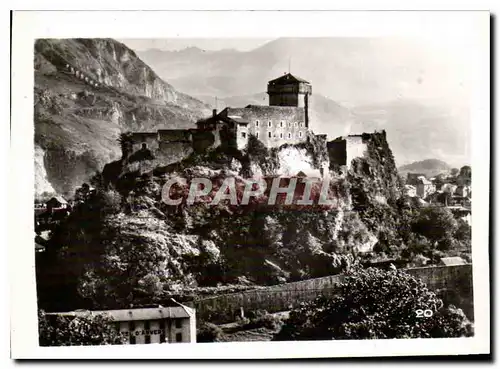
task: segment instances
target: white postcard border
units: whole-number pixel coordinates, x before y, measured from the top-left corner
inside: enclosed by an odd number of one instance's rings
[[[489,77],[489,12],[214,12],[47,12],[16,12],[13,17],[12,44],[12,110],[9,209],[9,268],[11,299],[11,354],[13,358],[235,358],[334,357],[432,355],[450,355],[489,352],[489,263],[488,259],[489,203],[490,82]],[[429,38],[430,42],[437,35],[449,37],[452,42],[458,41],[471,49],[469,61],[474,72],[471,107],[473,188],[474,195],[472,245],[474,284],[475,334],[473,338],[441,339],[286,342],[261,342],[198,344],[79,347],[39,347],[37,335],[36,288],[34,275],[33,228],[32,208],[34,183],[33,114],[33,45],[36,38],[106,37],[121,38],[210,37],[264,37],[269,38],[289,36],[304,37],[320,36],[327,37],[388,36]],[[295,27],[296,22],[306,22],[306,26]]]

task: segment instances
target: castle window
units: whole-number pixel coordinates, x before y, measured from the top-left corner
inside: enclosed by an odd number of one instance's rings
[[[270,132],[268,132],[268,137],[271,138],[272,137],[272,133]]]
[[[301,122],[299,125],[300,129],[301,128],[303,127],[303,123]]]
[[[298,122],[294,122],[294,127],[296,128],[298,124],[296,123]]]
[[[259,132],[256,132],[256,138],[259,138]]]
[[[291,122],[288,122],[288,127],[291,128],[292,124]]]
[[[146,143],[142,143],[142,148],[143,150],[147,149],[147,144]]]
[[[283,128],[283,121],[280,122],[280,127]]]
[[[256,120],[255,125],[257,127],[259,127],[259,120]]]
[[[302,137],[302,132],[300,131],[299,133],[299,137]]]
[[[291,139],[291,133],[288,133],[288,139]]]
[[[242,138],[246,138],[246,132],[241,132],[241,134]]]
[[[284,138],[283,137],[283,133],[280,133],[280,139]]]
[[[272,121],[268,121],[268,127],[271,127],[272,125]]]

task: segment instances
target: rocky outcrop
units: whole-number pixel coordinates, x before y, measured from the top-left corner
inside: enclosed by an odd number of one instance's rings
[[[243,151],[225,151],[220,148],[202,153],[194,152],[179,162],[162,166],[160,159],[144,158],[133,163],[123,158],[108,165],[102,176],[107,184],[97,190],[97,198],[73,213],[61,233],[60,245],[72,245],[63,251],[72,257],[64,260],[71,272],[79,296],[91,300],[93,309],[143,301],[159,301],[164,294],[184,294],[185,289],[210,288],[227,285],[268,285],[340,273],[357,257],[374,251],[375,247],[387,242],[384,227],[397,227],[392,217],[397,211],[392,203],[397,200],[398,183],[393,180],[396,170],[383,132],[362,136],[365,147],[361,157],[354,157],[350,166],[331,171],[326,146],[311,142],[268,149],[257,144]],[[329,179],[328,191],[337,201],[327,206],[290,206],[278,201],[276,205],[266,207],[268,192],[246,205],[232,204],[228,201],[210,204],[225,178],[233,178],[236,185],[237,199],[241,199],[241,190],[252,176],[296,178],[299,183],[307,177],[306,170],[311,176]],[[214,190],[190,204],[184,201],[177,205],[167,205],[162,199],[164,183],[175,178],[184,178],[188,183],[194,178],[209,178]],[[176,188],[174,197],[186,195],[188,186]],[[82,251],[88,260],[71,256]],[[115,209],[108,217],[103,209]],[[110,187],[120,191],[109,194]],[[73,238],[83,233],[89,237]],[[72,263],[78,264],[78,268],[71,268]]]
[[[50,183],[47,178],[47,173],[44,162],[45,158],[45,153],[43,149],[39,146],[35,146],[35,172],[37,175],[35,179],[35,193],[40,194],[45,194],[43,193],[52,194],[56,192]]]
[[[347,155],[353,162],[337,171],[329,169],[329,156],[325,144],[310,142],[268,149],[256,142],[242,152],[226,152],[222,149],[209,151],[204,154],[194,153],[180,162],[158,168],[156,159],[144,159],[142,170],[127,164],[113,182],[131,204],[130,217],[134,217],[134,209],[151,209],[151,203],[144,199],[150,198],[155,206],[181,235],[196,235],[217,250],[218,258],[214,259],[214,268],[224,268],[225,272],[212,277],[212,281],[206,281],[200,276],[197,283],[237,283],[238,278],[244,278],[258,284],[275,283],[312,277],[337,272],[343,268],[340,256],[371,252],[379,240],[377,231],[365,218],[362,209],[372,209],[383,198],[386,205],[398,196],[398,183],[393,181],[398,175],[383,132],[363,135],[363,151],[356,147]],[[249,177],[299,177],[329,178],[329,190],[337,200],[335,206],[316,209],[284,206],[268,207],[231,205],[226,201],[214,206],[209,204],[215,192],[191,205],[168,206],[161,201],[161,188],[169,179],[184,178],[189,182],[194,178],[209,178],[218,189],[224,178],[233,178],[239,189]],[[262,274],[256,275],[254,270],[264,270]],[[366,198],[361,199],[359,193],[365,194]],[[364,204],[360,204],[365,199],[370,199]]]
[[[210,113],[205,104],[177,91],[169,84],[162,80],[126,46],[111,39],[39,39],[35,44],[35,97],[35,143],[43,153],[43,166],[36,165],[36,183],[48,182],[57,193],[71,196],[75,188],[103,169],[104,164],[120,158],[120,148],[117,140],[121,132],[152,130],[162,128],[192,128],[196,120]],[[35,190],[38,195],[42,187],[38,186]]]

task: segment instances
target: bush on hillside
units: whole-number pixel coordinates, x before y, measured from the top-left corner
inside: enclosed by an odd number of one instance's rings
[[[428,290],[424,283],[405,273],[369,268],[353,270],[339,287],[339,294],[334,297],[321,297],[314,301],[302,304],[291,312],[289,318],[279,333],[275,335],[274,340],[310,340],[355,339],[411,338],[463,337],[472,335],[472,327],[462,310],[452,307],[443,307],[442,301],[436,297],[436,294]],[[421,310],[433,312],[431,317],[418,317],[416,313]]]
[[[458,227],[457,222],[454,218],[453,215],[449,209],[442,207],[429,207],[420,209],[412,224],[412,231],[425,237],[432,242],[442,242],[451,239],[457,228]]]
[[[198,343],[209,342],[217,342],[217,340],[221,337],[223,333],[221,329],[216,325],[211,323],[203,322],[198,326],[197,331],[197,341]]]
[[[83,345],[100,345],[123,344],[126,338],[120,335],[112,326],[112,320],[102,315],[89,315],[75,317],[71,316],[62,316],[46,315],[44,311],[40,310],[38,314],[39,336],[39,342],[40,346],[60,346]]]
[[[252,319],[241,327],[246,330],[250,329],[261,328],[263,327],[272,330],[276,330],[281,326],[282,322],[281,317],[270,314],[266,314]]]

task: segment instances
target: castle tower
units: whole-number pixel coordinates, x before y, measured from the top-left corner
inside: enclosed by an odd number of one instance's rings
[[[308,127],[308,117],[309,97],[312,93],[312,85],[307,81],[288,73],[278,78],[268,82],[267,92],[269,96],[269,106],[281,106],[300,107],[305,108],[306,123],[306,127]]]
[[[269,96],[269,106],[282,106],[305,107],[307,98],[307,96],[312,94],[312,87],[310,83],[305,80],[288,73],[283,76],[268,82],[267,92]]]

